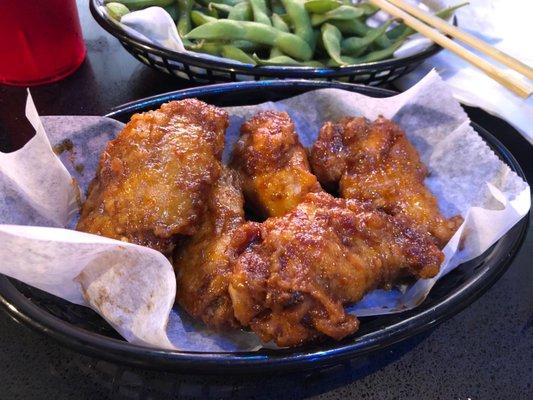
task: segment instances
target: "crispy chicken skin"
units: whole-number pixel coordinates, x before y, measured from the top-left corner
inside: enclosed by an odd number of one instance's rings
[[[229,259],[228,246],[236,228],[244,223],[243,198],[240,184],[237,173],[224,166],[221,177],[216,184],[208,201],[208,208],[203,218],[197,233],[183,243],[176,251],[174,259],[174,265],[177,277],[177,301],[191,316],[201,320],[209,326],[219,330],[227,328],[235,328],[240,326],[234,317],[232,304],[228,292],[228,284],[232,272]]]
[[[370,204],[375,208],[390,214],[407,216],[422,230],[429,233],[441,248],[446,244],[462,222],[462,218],[458,216],[448,219],[444,218],[440,212],[436,199],[424,184],[424,180],[428,173],[413,145],[408,140],[405,134],[395,123],[382,117],[371,123],[366,118],[343,118],[338,123],[328,122],[321,128],[318,138],[312,149],[310,159],[312,169],[324,187],[333,190],[337,188],[343,198],[354,199]]]
[[[237,319],[243,326],[248,326],[265,342],[273,340],[280,346],[296,346],[325,335],[338,340],[358,330],[358,320],[345,312],[343,305],[356,302],[366,293],[378,287],[389,284],[400,276],[409,275],[424,278],[436,275],[444,255],[427,236],[414,229],[403,219],[370,209],[357,201],[337,199],[326,193],[309,193],[294,210],[281,217],[267,219],[264,223],[250,222],[237,229],[231,244],[233,255],[233,273],[229,290]]]
[[[244,124],[241,128],[241,136],[234,149],[232,164],[241,174],[243,178],[243,187],[246,198],[262,216],[281,216],[296,206],[307,193],[321,191],[320,186],[316,178],[310,171],[306,150],[300,144],[292,121],[287,113],[283,112],[268,111],[258,113]]]
[[[205,209],[206,194],[220,175],[220,159],[224,143],[224,136],[228,123],[227,112],[194,99],[164,103],[159,110],[134,115],[116,139],[110,142],[101,156],[96,177],[90,186],[87,200],[83,206],[77,229],[83,231],[147,246],[166,253],[172,251],[177,235],[192,235],[197,229],[199,218]]]

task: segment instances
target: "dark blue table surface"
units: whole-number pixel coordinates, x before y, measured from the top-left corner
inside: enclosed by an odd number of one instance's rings
[[[369,356],[323,370],[297,374],[248,377],[177,375],[130,369],[80,355],[62,347],[52,340],[14,322],[4,313],[0,311],[0,399],[101,399],[116,398],[139,399],[202,398],[301,398],[314,397],[324,399],[362,398],[367,399],[533,399],[533,311],[533,233],[531,223],[525,243],[508,271],[485,295],[461,313],[429,332]],[[115,39],[98,27],[91,17],[86,0],[78,2],[88,53],[86,61],[74,75],[58,83],[32,88],[32,94],[40,115],[101,115],[117,105],[140,98],[185,87],[187,83],[158,73],[139,63],[123,50]],[[31,136],[31,130],[23,116],[25,89],[0,86],[0,150],[9,151],[21,147]],[[507,124],[477,109],[468,109],[469,114],[493,133],[510,149],[524,169],[529,181],[533,181],[532,147]]]

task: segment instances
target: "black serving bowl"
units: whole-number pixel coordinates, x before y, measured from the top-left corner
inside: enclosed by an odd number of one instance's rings
[[[527,227],[527,217],[522,220],[481,256],[460,266],[438,281],[425,301],[415,309],[396,314],[361,318],[361,328],[357,333],[338,342],[332,340],[293,349],[271,350],[264,349],[256,352],[224,353],[206,353],[159,350],[131,344],[123,340],[106,322],[90,309],[72,304],[9,278],[0,275],[0,303],[13,318],[24,323],[70,347],[83,353],[115,362],[145,368],[210,373],[238,373],[242,374],[273,371],[315,368],[336,363],[381,349],[424,331],[449,318],[467,306],[484,293],[506,270],[522,243]],[[243,105],[278,100],[320,88],[337,88],[360,93],[374,97],[386,97],[396,94],[392,91],[358,85],[317,81],[290,80],[282,81],[271,81],[228,83],[182,90],[148,98],[120,106],[106,116],[125,122],[135,113],[157,108],[164,102],[194,97],[219,106]],[[518,163],[506,148],[486,130],[475,123],[471,124],[499,157],[524,179],[524,175]]]
[[[90,12],[100,26],[118,39],[125,49],[141,62],[158,70],[174,76],[196,82],[209,83],[239,81],[279,79],[305,79],[334,80],[375,86],[389,82],[413,70],[426,59],[443,49],[435,44],[422,51],[410,56],[336,68],[322,68],[287,66],[255,66],[247,64],[239,64],[229,61],[208,59],[199,54],[191,53],[186,54],[173,51],[149,42],[133,37],[103,15],[97,10],[102,0],[89,0]]]

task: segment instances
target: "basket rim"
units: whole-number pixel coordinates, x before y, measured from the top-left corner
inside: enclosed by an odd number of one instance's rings
[[[259,352],[209,353],[158,349],[134,344],[83,329],[60,319],[26,298],[13,284],[9,278],[0,274],[0,308],[5,308],[14,319],[23,323],[71,348],[88,355],[135,367],[163,370],[188,371],[202,373],[223,373],[247,374],[317,368],[373,352],[425,331],[448,319],[466,307],[488,290],[507,269],[523,243],[529,224],[529,217],[525,216],[505,235],[496,242],[473,274],[463,282],[435,300],[428,306],[420,305],[416,312],[375,331],[348,338],[345,342],[316,347],[315,346],[271,351],[263,350]],[[358,92],[365,91],[385,98],[397,93],[384,89],[338,82],[323,82],[304,80],[237,82],[203,86],[166,93],[124,104],[113,109],[105,116],[117,119],[167,101],[188,98],[204,93],[221,95],[239,89],[258,89],[269,86],[276,88],[295,86],[310,90],[326,86]],[[523,170],[510,151],[488,130],[472,121],[472,126],[502,160],[522,178],[526,179]]]
[[[329,77],[355,75],[366,73],[374,73],[382,70],[408,66],[420,62],[441,51],[442,47],[434,43],[426,49],[412,55],[398,58],[393,58],[380,61],[345,66],[320,68],[304,66],[262,66],[226,61],[221,56],[220,60],[216,60],[197,55],[192,52],[182,53],[133,37],[103,16],[97,9],[100,5],[99,0],[89,0],[89,6],[92,16],[101,27],[122,43],[148,53],[162,57],[163,61],[167,59],[209,69],[214,69],[249,75],[272,76],[279,76],[299,74],[303,77]],[[454,15],[453,23],[457,26],[457,19]]]

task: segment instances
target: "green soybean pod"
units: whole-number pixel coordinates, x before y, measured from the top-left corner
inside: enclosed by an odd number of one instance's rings
[[[177,0],[179,15],[177,25],[177,29],[181,38],[190,31],[192,26],[190,14],[192,10],[193,4],[193,0]]]
[[[228,19],[232,20],[245,21],[249,21],[253,19],[253,14],[251,6],[249,2],[245,1],[238,4],[234,6],[228,15]]]
[[[304,3],[299,0],[281,0],[283,5],[284,6],[291,21],[295,34],[305,40],[313,49],[315,45],[314,40],[313,31],[310,18],[308,13],[305,8]]]
[[[130,11],[124,4],[115,2],[111,2],[106,4],[106,9],[110,17],[117,21],[120,21],[122,17],[130,12]]]
[[[270,19],[268,15],[268,8],[265,0],[249,0],[252,9],[254,21],[270,26],[272,25]]]
[[[217,10],[217,9],[211,7],[210,9],[208,5],[205,7],[205,11],[204,9],[200,10],[202,11],[207,15],[213,17],[217,19],[219,18],[219,14]]]
[[[366,63],[375,62],[380,61],[384,59],[391,58],[396,50],[403,44],[404,40],[402,39],[395,42],[390,46],[388,48],[374,51],[367,54],[363,56],[357,57],[353,57],[345,56],[341,57],[342,59],[342,63],[339,63],[335,60],[331,59],[327,64],[329,66],[333,66],[352,65]]]
[[[324,23],[321,28],[322,38],[322,42],[324,47],[330,58],[341,65],[343,65],[343,61],[341,58],[341,45],[342,35],[340,31],[332,24]]]
[[[272,26],[277,29],[283,32],[289,32],[289,28],[287,24],[285,22],[278,14],[274,13],[273,13],[271,18],[272,20]],[[270,58],[272,58],[283,55],[282,51],[278,48],[276,47],[272,47],[270,51]]]
[[[255,22],[245,21],[235,21],[222,19],[216,21],[207,23],[197,27],[186,35],[186,39],[199,39],[238,40],[247,40],[271,46],[278,47],[286,54],[300,60],[307,61],[311,59],[313,51],[309,45],[302,39],[296,35],[278,30],[270,26]]]
[[[215,42],[203,40],[191,45],[186,46],[189,50],[213,55],[220,56],[221,54],[223,44],[219,42]]]
[[[217,21],[217,18],[212,17],[205,14],[197,10],[192,10],[194,11],[191,11],[190,15],[192,22],[195,26],[199,26],[209,22]]]
[[[285,14],[279,14],[280,18],[282,18],[285,23],[291,28],[292,22],[288,14],[284,13]]]
[[[277,29],[284,32],[289,32],[290,30],[288,25],[278,14],[274,13],[273,13],[271,19],[272,17],[272,26]]]
[[[356,18],[351,20],[332,20],[328,22],[334,25],[345,35],[351,35],[364,36],[372,29],[359,19]]]
[[[219,0],[218,2],[220,3],[227,4],[227,5],[234,6],[242,2],[244,0]]]
[[[165,7],[173,4],[176,0],[105,0],[105,4],[116,2],[124,5],[130,10],[138,10],[153,6]]]
[[[275,66],[281,65],[296,66],[303,66],[307,67],[320,68],[325,66],[321,62],[313,60],[302,62],[285,55],[276,56],[268,59],[261,59],[255,54],[252,56],[258,65]]]
[[[272,47],[270,51],[269,56],[271,58],[279,57],[284,55],[282,51],[278,48],[276,47]]]
[[[228,19],[239,20],[238,18],[246,18],[251,19],[251,14],[252,10],[247,2],[242,2],[233,7],[228,16]],[[205,24],[209,22],[217,21],[217,19],[203,13],[197,10],[193,10],[191,13],[191,18],[196,27]],[[258,46],[257,43],[251,42],[247,40],[236,40],[230,44],[242,50],[247,51],[254,51],[258,50],[262,46]]]
[[[242,50],[234,46],[230,45],[223,45],[221,51],[221,55],[226,58],[232,59],[243,63],[256,65],[256,61],[251,56],[247,54]]]
[[[394,53],[403,43],[405,39],[402,39],[397,41],[392,44],[387,48],[371,52],[363,56],[358,57],[357,60],[358,63],[366,63],[379,61],[388,58],[392,57]]]
[[[214,55],[221,55],[222,53],[223,46],[230,45],[234,47],[238,48],[245,52],[251,52],[256,51],[261,47],[254,43],[242,40],[234,41],[228,43],[224,41],[216,41],[201,40],[195,43],[186,45],[187,48],[194,51],[206,53]]]
[[[383,49],[388,47],[391,46],[394,41],[394,40],[389,39],[387,35],[383,35],[376,39],[374,43],[374,46],[380,49]],[[399,38],[402,37],[401,35]]]
[[[335,0],[309,0],[304,3],[305,9],[310,13],[319,14],[323,14],[327,12],[335,9],[339,7],[343,4],[339,1]]]
[[[341,44],[341,50],[343,54],[347,54],[353,56],[357,56],[363,53],[366,48],[380,37],[385,35],[387,29],[391,24],[394,20],[389,20],[382,25],[378,28],[375,28],[368,32],[365,36],[361,37],[352,37],[344,39]]]
[[[364,17],[369,17],[375,14],[379,11],[380,8],[369,3],[359,3],[358,2],[357,7],[363,9],[364,13]]]
[[[315,60],[310,60],[308,61],[302,62],[303,67],[304,66],[316,68],[323,68],[326,66],[321,61]]]
[[[230,42],[230,44],[248,53],[253,53],[251,52],[257,51],[263,47],[262,45],[257,43],[245,40],[235,40]]]
[[[220,12],[224,15],[228,15],[234,7],[223,3],[217,3],[211,2],[210,4],[209,2],[208,9],[210,10],[214,9],[218,11],[216,12]]]
[[[252,6],[253,9],[253,4],[255,4],[255,7],[258,9],[263,13],[268,15],[270,11],[266,2],[266,0],[255,0],[253,3],[251,0],[247,0]]]
[[[318,26],[325,22],[332,20],[349,20],[361,17],[364,13],[363,10],[356,7],[343,5],[333,10],[327,12],[323,14],[312,14],[311,19],[312,26]]]

